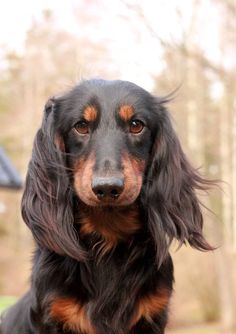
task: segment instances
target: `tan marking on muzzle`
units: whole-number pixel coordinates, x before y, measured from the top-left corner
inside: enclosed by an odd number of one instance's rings
[[[140,193],[142,186],[145,167],[145,161],[138,159],[137,158],[130,155],[127,152],[123,154],[122,158],[122,162],[124,177],[124,189],[117,201],[117,205],[129,205],[135,202]]]
[[[85,159],[86,158],[80,158],[80,160],[75,163],[74,168],[74,187],[77,194],[81,200],[83,202],[88,205],[93,206],[94,206],[98,205],[99,201],[96,196],[93,192],[91,187],[93,174],[93,168],[95,164],[95,159],[94,154],[90,154],[90,156]]]

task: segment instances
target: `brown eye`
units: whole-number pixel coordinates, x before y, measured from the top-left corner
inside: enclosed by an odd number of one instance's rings
[[[83,121],[78,121],[80,122],[76,123],[74,127],[76,131],[80,134],[83,134],[84,135],[89,133],[89,126],[87,122],[82,120]]]
[[[129,129],[130,133],[137,134],[141,132],[142,132],[142,131],[144,127],[144,123],[142,121],[138,120],[133,120],[130,122],[130,126]]]

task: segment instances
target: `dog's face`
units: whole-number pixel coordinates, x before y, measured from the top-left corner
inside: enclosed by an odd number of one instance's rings
[[[67,107],[67,111],[62,113],[58,113],[57,124],[64,128],[63,138],[66,152],[70,154],[69,163],[73,170],[73,183],[75,190],[81,201],[90,206],[126,206],[132,204],[139,197],[143,181],[146,165],[150,154],[153,132],[156,127],[153,123],[153,117],[150,107],[151,95],[136,85],[126,82],[100,82],[96,80],[77,87],[64,98],[64,103]]]
[[[60,254],[65,254],[80,260],[86,257],[74,228],[78,216],[84,219],[83,224],[87,226],[86,233],[97,231],[98,225],[104,229],[104,217],[110,215],[106,221],[111,229],[109,236],[110,240],[122,239],[124,234],[129,235],[134,234],[141,219],[140,214],[144,214],[141,224],[146,224],[156,248],[157,260],[159,266],[167,255],[169,243],[175,238],[182,244],[188,241],[194,248],[206,250],[212,249],[202,235],[203,218],[195,190],[204,190],[210,183],[199,175],[189,163],[182,149],[165,106],[168,99],[155,97],[141,88],[132,83],[121,81],[89,80],[82,83],[61,97],[53,98],[46,104],[42,125],[36,136],[22,203],[22,212],[24,220],[31,229],[37,242]],[[93,227],[86,219],[87,210],[92,218]],[[99,215],[101,226],[96,223]],[[80,201],[75,201],[75,193]]]

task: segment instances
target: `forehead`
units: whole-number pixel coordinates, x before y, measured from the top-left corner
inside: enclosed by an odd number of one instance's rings
[[[89,80],[91,81],[86,81],[77,86],[67,94],[65,97],[68,102],[73,109],[77,109],[81,110],[88,105],[97,105],[100,109],[105,110],[113,110],[117,108],[121,105],[131,105],[135,108],[140,108],[145,107],[148,103],[151,97],[149,93],[140,87],[132,83],[124,81],[116,81],[94,80]]]
[[[59,99],[59,111],[58,118],[66,117],[68,121],[68,125],[77,121],[82,117],[90,121],[97,119],[106,120],[105,124],[114,122],[117,117],[127,122],[133,115],[140,114],[148,116],[150,112],[148,109],[152,103],[152,95],[140,87],[132,83],[125,81],[90,80],[81,83]]]
[[[124,81],[115,81],[95,80],[91,80],[83,83],[76,87],[72,93],[76,97],[81,98],[84,102],[95,99],[102,109],[113,108],[120,105],[120,103],[126,104],[130,104],[134,106],[145,104],[145,100],[151,95],[140,87],[132,83]]]

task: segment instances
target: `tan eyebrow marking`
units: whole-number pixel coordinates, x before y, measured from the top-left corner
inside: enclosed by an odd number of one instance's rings
[[[131,105],[123,105],[120,107],[119,114],[122,120],[126,122],[130,120],[131,120],[132,116],[133,118],[134,112],[134,107]]]
[[[98,111],[97,110],[95,106],[87,106],[84,111],[83,114],[84,119],[89,122],[92,122],[96,120],[97,118]]]

